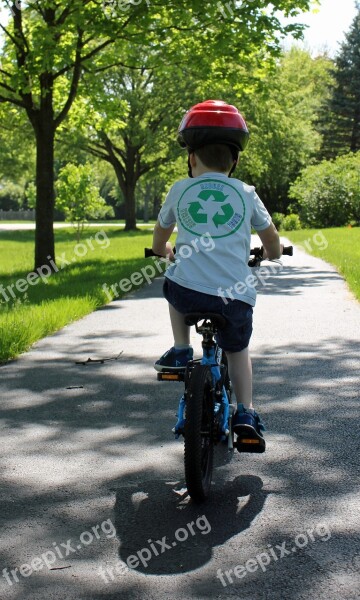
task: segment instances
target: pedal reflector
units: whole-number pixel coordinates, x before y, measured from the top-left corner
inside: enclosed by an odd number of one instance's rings
[[[180,375],[177,373],[158,373],[158,380],[169,380],[180,381],[182,380],[181,375]]]
[[[245,439],[247,438],[243,439],[237,440],[238,442],[246,444],[259,444],[260,442],[260,440],[256,439]]]

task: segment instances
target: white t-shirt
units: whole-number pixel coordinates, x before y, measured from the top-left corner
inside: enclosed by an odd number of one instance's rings
[[[248,265],[251,237],[251,227],[258,231],[266,229],[271,224],[271,217],[252,186],[217,172],[209,172],[195,178],[187,178],[176,183],[172,186],[160,211],[158,219],[161,227],[167,228],[176,223],[178,228],[175,261],[167,270],[165,276],[180,285],[203,293],[241,300],[254,306],[256,298],[256,288],[255,279]]]

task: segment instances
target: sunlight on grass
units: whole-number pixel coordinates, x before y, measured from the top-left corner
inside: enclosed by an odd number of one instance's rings
[[[17,289],[20,279],[26,287],[26,278],[33,269],[34,231],[0,231],[0,363],[13,358],[30,348],[33,343],[91,312],[110,301],[102,288],[103,284],[112,285],[140,270],[152,262],[143,258],[143,247],[151,245],[152,233],[148,231],[126,233],[122,230],[104,228],[87,230],[79,246],[71,230],[56,230],[56,253],[59,272],[38,279],[36,285],[28,285],[25,292]],[[301,244],[305,250],[333,264],[345,278],[356,297],[360,300],[360,229],[335,228],[331,229],[286,232],[286,236],[295,244]],[[315,243],[321,236],[322,243]],[[119,298],[125,294],[119,290]],[[132,289],[141,288],[139,284]]]
[[[59,271],[47,277],[45,268],[42,278],[35,275],[36,285],[27,285],[27,277],[33,270],[34,231],[8,231],[0,233],[0,361],[3,362],[25,351],[36,341],[56,331],[65,325],[82,317],[108,302],[109,298],[101,287],[105,284],[109,287],[151,263],[142,257],[144,246],[151,246],[153,232],[145,231],[127,233],[123,231],[103,228],[98,231],[94,230],[87,231],[80,243],[76,243],[73,232],[66,230],[56,230],[56,263]],[[125,295],[120,289],[117,298]],[[142,285],[135,285],[133,289],[138,289]]]
[[[310,229],[298,231],[283,232],[294,244],[300,244],[307,252],[332,264],[345,279],[350,289],[358,300],[360,300],[360,228],[331,228],[319,230],[321,231],[322,244],[316,242],[319,231]],[[326,243],[322,242],[326,239]]]

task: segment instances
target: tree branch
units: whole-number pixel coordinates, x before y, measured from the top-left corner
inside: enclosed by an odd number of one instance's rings
[[[98,149],[94,148],[89,145],[83,145],[85,146],[80,146],[80,147],[94,156],[110,163],[111,165],[111,160],[108,154],[102,152]]]
[[[15,90],[11,87],[4,83],[0,81],[0,87],[2,87],[8,91],[12,93],[16,94],[16,90]]]
[[[137,70],[141,70],[142,67],[130,65],[128,65],[120,61],[119,61],[112,64],[97,68],[93,71],[95,73],[99,73],[107,70],[111,68],[120,66],[126,69]]]
[[[114,39],[110,38],[109,39],[103,42],[103,43],[96,47],[86,55],[81,57],[81,62],[88,60],[98,53],[107,46],[115,41]]]
[[[3,69],[0,68],[0,73],[4,74],[6,77],[10,77],[10,78],[12,77],[11,73],[9,73]]]
[[[75,59],[72,79],[69,92],[68,97],[62,109],[58,115],[54,120],[54,125],[55,129],[57,128],[67,115],[76,96],[76,95],[81,74],[81,57],[82,39],[83,31],[79,29],[78,32],[78,36]]]
[[[10,98],[0,95],[0,103],[9,102],[13,104],[22,108],[26,108],[25,103],[22,101],[18,100],[14,98]]]
[[[4,32],[10,39],[13,43],[15,45],[20,49],[18,50],[23,50],[23,48],[19,43],[17,39],[0,23],[0,27]]]

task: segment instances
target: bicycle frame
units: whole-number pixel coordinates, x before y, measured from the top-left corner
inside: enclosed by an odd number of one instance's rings
[[[200,361],[189,361],[188,368],[192,368],[195,364],[200,362],[201,365],[210,366],[213,379],[213,385],[215,393],[221,401],[219,403],[215,396],[214,416],[216,417],[222,406],[221,440],[228,438],[229,448],[233,447],[228,425],[230,412],[230,403],[224,384],[221,390],[216,391],[216,384],[222,379],[221,366],[222,350],[212,341],[206,344],[203,339],[203,355]],[[178,420],[173,430],[176,440],[183,433],[185,422],[185,410],[186,402],[184,393],[180,399],[177,415]]]

